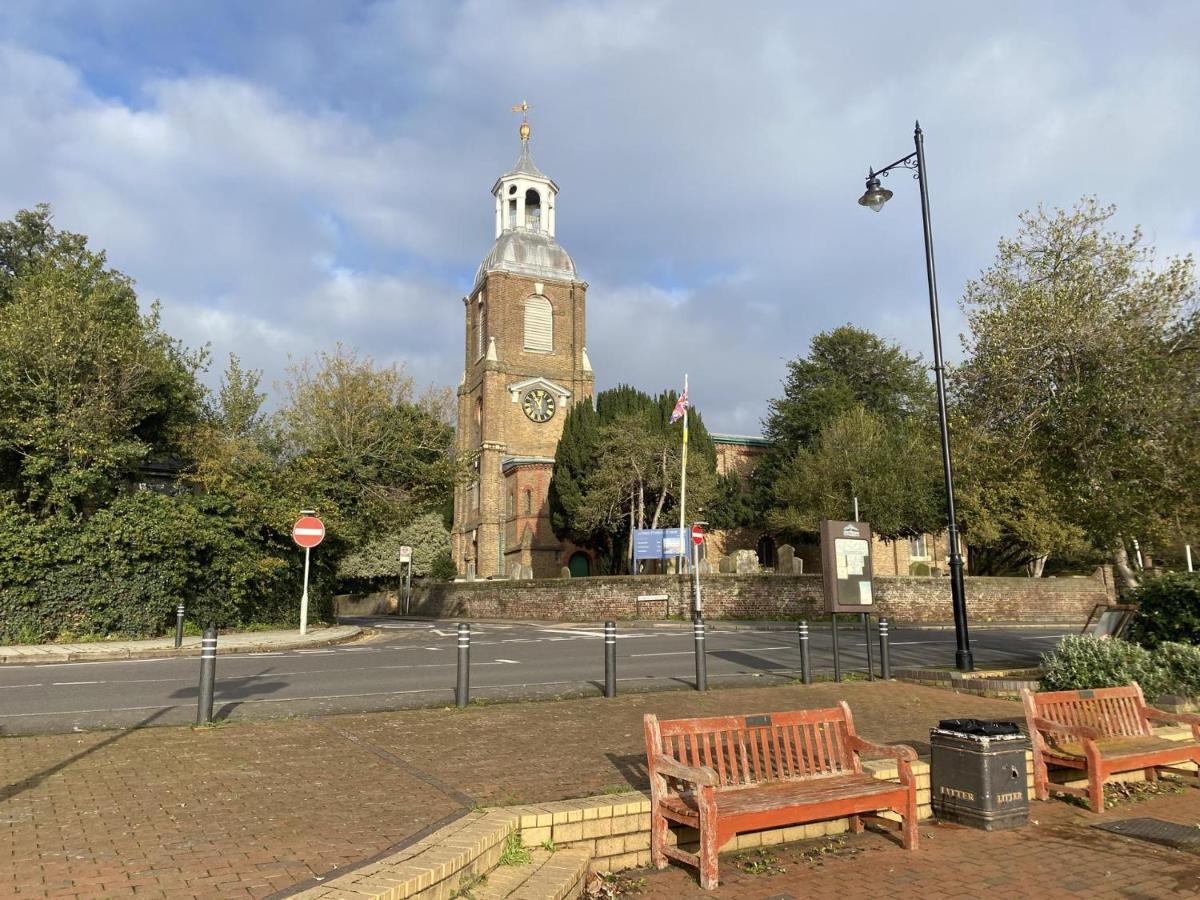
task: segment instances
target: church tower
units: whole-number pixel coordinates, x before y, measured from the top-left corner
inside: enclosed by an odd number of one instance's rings
[[[574,403],[592,403],[594,378],[585,348],[585,283],[579,279],[573,260],[555,239],[558,185],[538,169],[531,158],[528,121],[521,122],[518,163],[494,183],[495,242],[479,266],[471,293],[464,298],[465,362],[458,394],[457,448],[462,457],[478,455],[474,480],[456,487],[451,549],[460,575],[558,577],[563,566],[571,566],[574,573],[585,575],[590,563],[586,555],[556,538],[549,524],[548,494],[554,457],[566,414]]]

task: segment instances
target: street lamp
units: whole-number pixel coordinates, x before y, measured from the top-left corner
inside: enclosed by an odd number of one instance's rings
[[[933,338],[934,363],[948,522],[949,558],[953,612],[956,640],[956,667],[962,671],[972,671],[974,667],[968,631],[963,571],[954,501],[952,463],[947,419],[945,382],[927,184],[923,134],[918,121],[914,131],[915,151],[879,170],[870,169],[866,182],[866,189],[858,203],[877,212],[893,195],[892,191],[882,188],[879,178],[899,166],[913,170],[919,183],[929,297]]]

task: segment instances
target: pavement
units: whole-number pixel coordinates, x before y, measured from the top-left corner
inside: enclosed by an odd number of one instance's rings
[[[457,622],[351,619],[372,634],[347,643],[312,648],[257,647],[235,657],[227,652],[233,639],[223,637],[218,645],[215,715],[220,722],[452,705],[454,701]],[[70,732],[85,729],[192,723],[195,719],[199,679],[197,659],[86,661],[0,667],[0,733]],[[603,691],[603,627],[592,624],[487,622],[471,627],[471,698],[490,701],[597,695]],[[800,656],[794,623],[784,629],[723,622],[708,634],[706,660],[711,686],[791,682],[800,676]],[[618,625],[617,682],[619,692],[691,689],[696,678],[691,624],[637,622]],[[985,628],[972,631],[978,666],[1010,668],[1032,665],[1062,637],[1063,628]],[[892,667],[950,665],[955,655],[952,631],[894,627],[891,642]],[[846,677],[864,677],[867,643],[860,624],[840,630],[839,646]],[[833,675],[832,634],[827,626],[811,630],[812,672],[820,679]],[[873,668],[879,669],[878,646],[872,636]]]
[[[666,717],[756,712],[851,703],[860,733],[876,741],[909,743],[925,754],[929,727],[943,717],[1020,717],[1019,704],[892,682],[853,682],[623,695],[611,700],[595,698],[231,723],[203,729],[169,727],[107,732],[5,737],[0,747],[0,897],[267,897],[342,872],[479,806],[531,803],[645,788],[642,714],[650,711]],[[1076,821],[1092,814],[1058,801],[1034,806],[1041,825],[1013,836],[932,829],[919,854],[910,856],[880,835],[855,836],[868,850],[806,869],[788,860],[786,873],[742,877],[734,864],[721,863],[731,880],[719,897],[867,896],[958,897],[978,870],[999,881],[970,896],[1196,896],[1200,858],[1095,832]],[[672,869],[662,873],[636,873],[645,897],[700,896],[688,871]],[[1128,814],[1165,816],[1194,824],[1200,812],[1200,791],[1139,804]]]
[[[184,636],[179,648],[174,647],[174,636],[147,640],[105,641],[27,645],[0,645],[0,665],[28,665],[90,661],[191,657],[200,655],[201,637]],[[220,634],[218,642],[221,654],[232,654],[323,646],[353,639],[363,632],[358,625],[347,624],[330,627],[315,627],[302,637],[297,630],[286,630]]]

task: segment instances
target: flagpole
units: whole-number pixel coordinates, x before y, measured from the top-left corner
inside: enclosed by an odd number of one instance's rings
[[[688,409],[691,401],[684,405],[683,416],[680,506],[679,531],[679,561],[677,569],[681,574],[684,569],[684,565],[686,540],[684,532],[686,511],[686,482],[688,439]],[[684,397],[688,396],[688,377],[685,372],[684,391]]]

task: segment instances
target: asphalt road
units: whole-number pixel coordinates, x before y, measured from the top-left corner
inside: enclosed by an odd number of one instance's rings
[[[456,667],[456,623],[383,619],[351,620],[379,630],[368,640],[322,649],[218,656],[214,713],[218,719],[244,719],[453,705]],[[0,734],[59,732],[88,729],[195,722],[200,664],[198,658],[0,666]],[[471,649],[471,697],[483,701],[602,693],[604,674],[602,628],[593,625],[511,624],[473,625]],[[617,650],[618,691],[692,688],[695,666],[691,628],[675,624],[619,628]],[[800,662],[795,630],[709,630],[707,668],[710,686],[797,679]],[[973,629],[972,639],[977,667],[1012,667],[1035,664],[1066,630],[1046,627],[1041,629]],[[892,665],[953,665],[955,636],[951,630],[894,629],[891,642]],[[866,671],[866,644],[860,623],[846,624],[839,633],[843,672]],[[815,676],[832,674],[831,636],[828,629],[814,626],[810,635]],[[879,665],[877,641],[873,641],[875,665]]]

